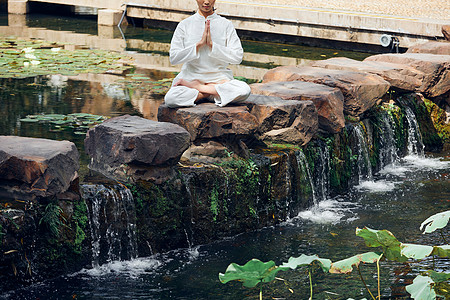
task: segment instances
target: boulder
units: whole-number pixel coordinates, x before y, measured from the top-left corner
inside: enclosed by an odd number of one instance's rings
[[[258,122],[258,132],[262,140],[267,141],[283,143],[288,143],[298,145],[304,145],[310,141],[313,136],[317,133],[318,127],[318,116],[316,108],[312,101],[303,101],[291,100],[287,101],[279,97],[256,95],[251,95],[248,99],[241,103],[248,106],[251,114],[255,116]]]
[[[343,106],[344,98],[342,93],[338,88],[334,88],[324,85],[307,82],[297,81],[289,81],[285,82],[256,83],[251,85],[252,93],[255,94],[280,97],[285,100],[298,100],[302,101],[309,100],[313,102],[318,112],[318,117],[319,127],[324,130],[333,133],[340,132],[345,125]]]
[[[414,92],[421,87],[424,73],[414,68],[400,64],[384,62],[360,61],[342,57],[338,58],[333,58],[325,60],[316,61],[313,65],[315,67],[319,67],[328,69],[341,70],[370,73],[378,75],[390,83],[393,88],[402,91]]]
[[[191,141],[202,139],[209,139],[229,137],[240,137],[251,136],[256,132],[258,125],[256,117],[251,114],[246,106],[241,105],[237,106],[231,105],[224,107],[219,107],[212,103],[202,103],[194,107],[178,108],[170,108],[164,104],[160,106],[158,112],[158,120],[162,122],[168,122],[177,124],[187,130],[191,136]]]
[[[126,115],[110,119],[89,130],[85,142],[85,151],[91,158],[90,168],[111,177],[127,181],[139,179],[150,180],[158,183],[166,180],[173,175],[173,166],[178,163],[180,157],[190,144],[190,135],[186,130],[176,124],[158,122],[135,116]]]
[[[13,136],[0,136],[0,191],[3,196],[26,200],[38,197],[47,197],[56,196],[64,193],[69,190],[71,183],[78,179],[79,161],[79,153],[74,143],[67,141],[59,141],[37,138],[32,138]]]
[[[371,56],[363,61],[386,62],[406,65],[412,67],[424,73],[422,84],[418,91],[422,93],[427,97],[433,98],[443,96],[450,91],[450,55],[439,55],[423,53],[407,53],[403,54],[383,54]]]
[[[415,45],[411,47],[407,50],[407,53],[425,53],[441,55],[450,55],[450,42],[431,41],[426,43]]]
[[[363,113],[375,105],[378,99],[385,95],[391,85],[378,75],[342,70],[333,70],[315,67],[305,67],[281,66],[268,71],[263,78],[263,83],[274,81],[300,81],[311,82],[339,88],[342,92],[344,96],[344,112],[355,117]]]
[[[450,41],[450,25],[443,25],[442,27],[442,31],[444,38],[448,41]]]

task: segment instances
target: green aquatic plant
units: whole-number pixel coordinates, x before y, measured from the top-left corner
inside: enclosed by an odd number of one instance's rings
[[[97,115],[90,114],[86,113],[74,113],[66,115],[62,114],[49,114],[27,115],[26,118],[20,119],[21,122],[28,123],[47,123],[51,125],[51,131],[54,132],[66,130],[73,130],[75,134],[86,134],[87,130],[94,126],[99,124],[108,119],[108,117]]]
[[[39,222],[39,225],[45,225],[50,232],[54,237],[58,237],[60,233],[62,225],[63,226],[67,226],[63,223],[66,221],[63,215],[63,211],[60,206],[56,204],[51,202],[51,203],[47,204],[43,215]]]
[[[47,75],[58,74],[71,76],[83,73],[103,73],[112,72],[117,73],[132,68],[127,62],[130,58],[121,54],[116,52],[94,49],[83,49],[69,50],[65,49],[65,45],[38,40],[24,40],[2,37],[0,37],[0,66],[4,71],[0,74],[0,78],[21,78],[32,77],[40,75]]]
[[[219,280],[224,284],[230,281],[236,280],[241,281],[244,287],[252,288],[260,283],[268,283],[278,278],[276,276],[278,272],[283,271],[294,270],[300,267],[308,266],[311,300],[313,295],[313,289],[311,272],[314,265],[316,264],[325,272],[329,271],[331,264],[331,260],[319,258],[317,255],[310,255],[312,256],[302,255],[298,257],[290,257],[288,261],[277,267],[274,261],[270,261],[265,263],[257,259],[252,259],[242,266],[232,262],[227,268],[225,274],[219,273]],[[263,299],[262,284],[260,286],[260,299]]]
[[[380,260],[387,260],[405,262],[411,260],[419,261],[430,256],[435,256],[443,258],[450,258],[450,245],[433,246],[416,244],[402,243],[388,230],[376,230],[365,227],[356,229],[356,235],[363,238],[367,246],[381,248],[383,252],[368,252],[340,260],[333,263],[327,259],[320,259],[317,255],[309,256],[303,255],[296,258],[291,257],[288,262],[277,267],[273,261],[264,264],[257,259],[253,259],[243,266],[230,264],[225,274],[219,274],[219,279],[223,283],[233,280],[242,281],[245,287],[253,287],[262,282],[269,282],[275,279],[276,273],[303,266],[308,266],[311,294],[310,299],[312,299],[312,285],[311,268],[315,262],[326,272],[337,274],[350,274],[356,266],[362,282],[373,300],[381,299],[380,270]],[[406,290],[413,299],[435,299],[440,295],[448,295],[448,282],[450,278],[450,272],[437,272],[433,270],[425,270],[415,277],[412,284],[406,286]],[[446,211],[434,215],[426,219],[420,226],[424,233],[431,233],[447,226],[450,218],[450,211]],[[378,297],[373,295],[361,274],[360,263],[377,263]],[[262,299],[262,286],[260,292],[260,299]]]

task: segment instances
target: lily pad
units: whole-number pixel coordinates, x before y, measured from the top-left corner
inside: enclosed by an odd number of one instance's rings
[[[448,211],[442,212],[431,216],[424,221],[420,226],[420,230],[424,230],[423,234],[433,232],[438,229],[440,229],[446,227],[449,221],[450,217],[450,210]]]
[[[250,288],[255,287],[258,283],[263,282],[269,282],[275,279],[276,274],[280,271],[284,271],[289,268],[281,268],[277,267],[273,261],[270,261],[265,263],[257,259],[252,259],[242,266],[235,263],[230,264],[227,268],[225,274],[220,273],[219,276],[220,281],[225,284],[230,281],[236,280],[241,281],[244,287]]]
[[[357,267],[361,263],[374,263],[378,260],[380,259],[381,254],[379,253],[372,252],[368,252],[362,254],[356,255],[349,258],[338,261],[331,264],[331,267],[329,271],[331,273],[350,273],[353,271],[353,267]]]
[[[322,259],[320,258],[316,255],[312,255],[310,256],[302,254],[301,256],[297,257],[290,257],[287,263],[283,263],[280,267],[282,268],[286,268],[295,269],[298,267],[311,265],[312,263],[317,262],[324,272],[328,272],[331,266],[331,260],[327,259]]]
[[[408,258],[401,253],[401,243],[397,239],[390,231],[386,230],[375,230],[366,227],[362,229],[358,228],[356,230],[356,235],[364,238],[365,242],[368,247],[382,247],[384,255],[387,259],[396,261],[401,262],[405,262]]]
[[[436,294],[433,288],[434,282],[431,278],[427,276],[423,276],[419,275],[413,280],[413,284],[406,286],[406,291],[412,295],[410,296],[414,299],[428,300],[432,300],[436,299]]]

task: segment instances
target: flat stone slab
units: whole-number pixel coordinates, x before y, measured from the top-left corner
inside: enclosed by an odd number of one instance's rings
[[[18,199],[22,198],[27,199],[35,197],[48,197],[57,195],[66,192],[74,180],[78,178],[79,162],[79,153],[74,143],[67,141],[58,141],[46,139],[11,136],[0,136],[0,188],[11,194],[16,195]]]
[[[426,43],[425,43],[412,46],[412,47],[408,48],[407,53],[425,53],[441,55],[450,55],[450,42],[448,41],[439,42],[437,41],[431,41]]]
[[[403,54],[387,54],[375,55],[367,58],[363,61],[386,62],[406,65],[414,68],[424,73],[422,84],[418,91],[423,93],[427,97],[432,98],[442,96],[450,91],[450,55],[439,55],[423,53],[407,53]]]
[[[341,57],[317,61],[311,66],[328,69],[354,71],[355,72],[364,72],[378,75],[390,83],[392,87],[398,90],[412,92],[416,91],[421,87],[424,75],[424,73],[412,67],[407,66],[403,64],[390,63],[390,62],[359,61],[342,57]]]
[[[344,96],[344,113],[357,117],[375,105],[378,99],[384,96],[389,89],[390,85],[387,81],[377,75],[365,73],[342,70],[333,70],[315,67],[305,67],[283,66],[268,71],[263,78],[263,83],[275,81],[303,81],[326,85],[331,87],[335,87],[340,89]]]
[[[266,141],[284,143],[289,143],[297,145],[306,145],[317,132],[318,128],[318,116],[316,108],[313,102],[311,101],[285,100],[279,97],[258,95],[251,95],[248,99],[242,102],[250,108],[250,113],[256,117],[258,121],[258,132],[262,140]]]
[[[107,120],[101,124],[96,126],[88,131],[85,141],[85,151],[91,158],[91,168],[104,174],[104,175],[122,179],[131,176],[135,179],[140,179],[162,181],[171,175],[171,167],[178,163],[179,159],[183,153],[190,145],[190,135],[186,130],[175,124],[158,122],[146,119],[136,116],[125,115]],[[165,174],[158,174],[159,170]]]
[[[344,97],[339,88],[333,88],[328,86],[309,82],[295,81],[289,81],[285,82],[280,82],[258,83],[250,85],[252,93],[269,96],[276,96],[286,100],[297,100],[302,101],[309,100],[313,102],[318,112],[318,117],[319,127],[329,132],[334,133],[340,132],[345,125],[343,109]]]
[[[237,106],[230,105],[225,107],[219,107],[212,103],[202,103],[194,107],[178,108],[170,108],[165,105],[160,106],[158,112],[158,120],[162,122],[169,122],[177,124],[184,128],[190,133],[192,141],[199,139],[209,139],[236,136],[245,136],[252,135],[256,132],[258,125],[256,117],[251,114],[246,106],[241,105]]]

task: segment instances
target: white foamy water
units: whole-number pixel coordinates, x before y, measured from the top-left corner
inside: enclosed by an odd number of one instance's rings
[[[356,208],[357,204],[349,202],[340,201],[337,199],[330,199],[319,202],[319,204],[307,210],[300,212],[297,217],[286,222],[290,224],[295,223],[295,220],[301,219],[308,220],[314,223],[323,224],[336,224],[345,221],[352,221],[358,218],[352,213],[352,209]]]
[[[354,187],[358,190],[370,192],[375,193],[380,193],[393,191],[398,183],[399,182],[395,182],[384,180],[379,180],[375,181],[365,181]]]
[[[409,155],[405,157],[404,156],[403,160],[408,167],[416,169],[433,170],[441,170],[445,169],[450,168],[450,161],[444,161],[437,158],[433,158],[414,155]]]
[[[406,172],[410,171],[410,168],[409,168],[405,166],[394,163],[395,164],[390,164],[385,167],[381,170],[380,170],[379,174],[384,175],[404,176],[405,176]]]
[[[127,261],[114,261],[110,263],[99,266],[92,269],[84,269],[74,275],[80,274],[84,274],[95,277],[98,277],[114,273],[119,273],[123,276],[128,276],[131,278],[135,278],[140,275],[152,272],[156,270],[164,264],[160,260],[152,258],[138,258]]]

